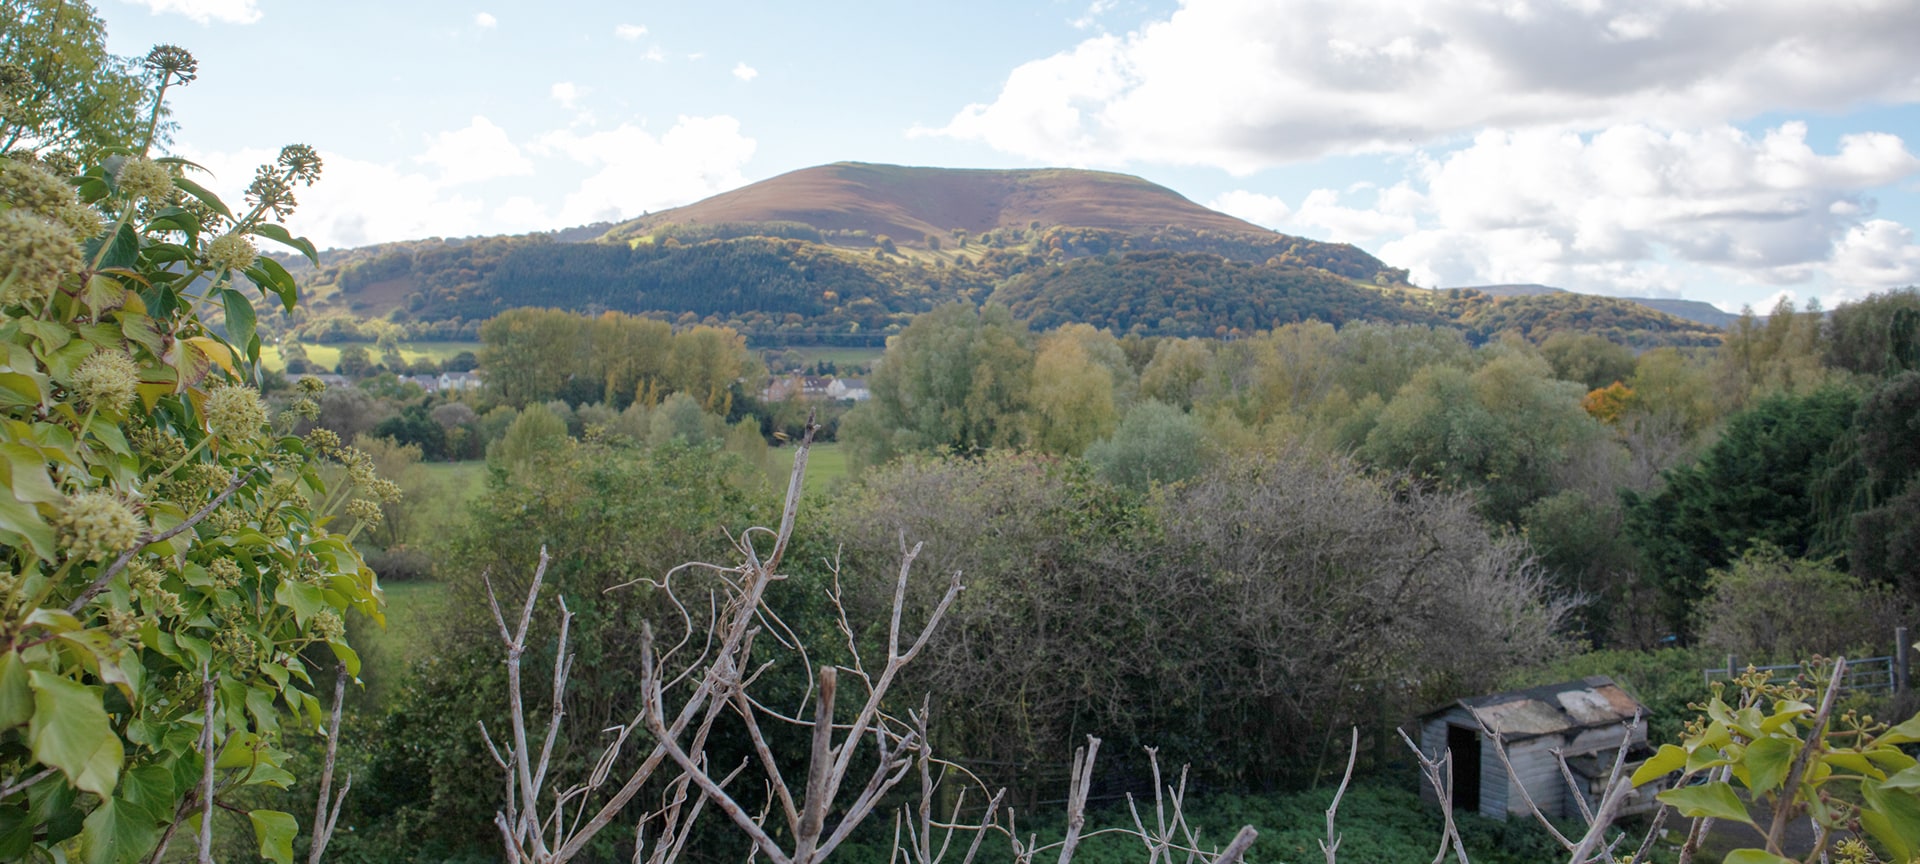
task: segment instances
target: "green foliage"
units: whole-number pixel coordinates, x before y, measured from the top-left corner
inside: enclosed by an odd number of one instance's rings
[[[1067,761],[1079,732],[1094,729],[1120,754],[1155,745],[1168,765],[1192,760],[1201,778],[1244,788],[1301,780],[1340,755],[1324,730],[1356,724],[1384,736],[1380,721],[1490,684],[1501,671],[1554,653],[1558,611],[1522,563],[1521,547],[1488,533],[1463,498],[1390,487],[1364,477],[1353,463],[1304,451],[1232,461],[1145,499],[1098,481],[1083,463],[999,452],[979,458],[907,459],[866,474],[836,502],[827,534],[846,544],[842,572],[856,620],[883,620],[901,535],[926,544],[919,561],[933,572],[965,572],[969,585],[903,683],[906,693],[930,693],[942,747],[966,764],[1001,765],[990,782],[1028,783],[1010,766]],[[926,580],[909,584],[910,617],[924,615],[936,587]]]
[[[1402,323],[1438,323],[1439,319],[1422,305],[1378,289],[1360,287],[1320,269],[1249,264],[1200,253],[1132,252],[1113,260],[1093,257],[1020,274],[995,290],[992,300],[1007,305],[1015,315],[1044,330],[1077,321],[1117,333],[1135,332],[1164,336],[1212,336],[1274,328],[1287,323],[1315,319],[1337,324],[1362,319]]]
[[[555,310],[524,308],[511,310],[486,321],[480,332],[484,341],[479,360],[486,367],[488,391],[513,407],[557,399],[573,404],[603,402],[618,411],[637,401],[650,406],[672,392],[689,392],[708,412],[727,415],[737,385],[757,391],[765,372],[734,331],[700,325],[677,333],[667,323],[612,312],[592,317]]]
[[[1540,345],[1541,352],[1552,366],[1555,377],[1580,383],[1589,390],[1603,388],[1613,383],[1627,381],[1634,372],[1636,358],[1631,350],[1594,334],[1574,331],[1560,331],[1548,336]]]
[[[1776,548],[1760,543],[1725,568],[1711,571],[1706,596],[1698,613],[1701,643],[1721,654],[1733,654],[1756,663],[1792,663],[1810,656],[1869,656],[1882,653],[1893,629],[1904,621],[1903,611],[1884,586],[1864,586],[1858,578],[1835,569],[1829,562],[1789,558]]]
[[[847,415],[842,431],[864,464],[879,464],[897,454],[939,450],[966,453],[1022,444],[1028,439],[1027,419],[1034,359],[1029,333],[1001,306],[978,309],[962,304],[951,304],[919,317],[895,339],[870,380],[872,399]]]
[[[149,121],[154,95],[136,62],[107,53],[105,27],[88,3],[77,0],[5,0],[0,3],[0,71],[0,121],[0,155],[21,153],[86,160],[98,159],[106,148],[139,147]]]
[[[1920,290],[1911,287],[1878,293],[1858,301],[1840,306],[1831,313],[1826,359],[1830,365],[1859,374],[1879,376],[1920,369],[1920,331],[1915,328],[1916,316],[1920,316]]]
[[[318,414],[312,387],[297,391],[287,411],[272,417],[259,394],[253,293],[279,308],[293,308],[297,288],[277,262],[258,256],[250,238],[266,238],[311,254],[311,245],[266,218],[290,213],[292,185],[313,182],[321,167],[311,148],[295,145],[260,169],[241,215],[183,175],[180,160],[146,160],[140,146],[66,182],[19,161],[0,161],[0,213],[7,271],[1,279],[0,441],[9,491],[0,501],[0,730],[0,823],[8,825],[5,856],[127,862],[148,856],[162,828],[186,817],[205,756],[197,740],[212,735],[216,800],[236,807],[260,787],[285,788],[296,780],[281,740],[316,729],[324,718],[315,680],[337,663],[348,677],[360,671],[342,620],[350,610],[380,620],[380,591],[347,534],[336,531],[342,512],[370,521],[396,489],[376,476],[368,457],[331,434],[289,435],[296,420]],[[162,88],[191,80],[192,59],[179,49],[155,49]],[[260,812],[266,849],[279,858],[294,830],[289,820]],[[329,484],[321,469],[337,461],[348,476]],[[72,14],[67,4],[32,4],[46,15]],[[224,316],[224,329],[209,327],[208,314]]]
[[[1894,861],[1907,861],[1920,851],[1920,768],[1903,747],[1920,740],[1920,716],[1891,728],[1853,712],[1832,716],[1820,700],[1825,681],[1772,685],[1763,671],[1739,677],[1735,693],[1724,693],[1721,683],[1680,744],[1665,744],[1635,772],[1631,780],[1639,786],[1674,772],[1681,772],[1679,783],[1655,796],[1684,818],[1711,818],[1746,824],[1767,838],[1765,846],[1731,851],[1724,860],[1766,864],[1789,861],[1777,840],[1789,819],[1812,818],[1822,845],[1863,830]],[[1878,861],[1865,849],[1847,855],[1851,860]],[[1824,857],[1824,845],[1808,857]]]
[[[705,617],[698,612],[691,631],[662,595],[636,580],[654,579],[686,560],[723,560],[732,548],[723,530],[768,522],[764,496],[748,495],[735,481],[737,459],[708,448],[668,447],[644,450],[605,442],[534,453],[529,470],[494,475],[493,485],[472,507],[470,521],[452,536],[440,570],[447,589],[442,613],[425,627],[430,646],[416,653],[410,686],[368,739],[372,757],[365,798],[358,779],[341,824],[356,824],[356,837],[341,850],[358,860],[407,861],[496,856],[499,834],[489,829],[500,791],[496,776],[475,767],[491,764],[475,724],[502,730],[505,705],[498,633],[487,613],[487,579],[502,597],[524,596],[539,548],[553,553],[545,588],[574,611],[572,642],[576,652],[569,685],[568,721],[584,735],[632,719],[638,708],[640,627],[648,621],[664,645],[690,635],[698,645]],[[583,777],[600,748],[589,739],[556,750],[556,775]],[[525,662],[529,669],[551,664],[554,621],[537,617]],[[702,571],[682,576],[679,587],[691,605],[701,588]],[[632,846],[630,822],[623,839],[609,837],[608,858]],[[748,751],[710,750],[732,762]],[[782,586],[793,598],[818,592]],[[529,710],[544,716],[546,705],[529,705]],[[811,551],[796,560],[818,560]]]
[[[1801,396],[1782,395],[1768,398],[1729,419],[1722,434],[1696,464],[1664,473],[1666,487],[1654,495],[1623,493],[1627,506],[1627,532],[1644,557],[1643,575],[1662,596],[1664,613],[1675,632],[1688,633],[1693,605],[1705,595],[1708,571],[1726,566],[1758,541],[1768,543],[1794,558],[1821,557],[1840,550],[1823,547],[1817,536],[1819,521],[1813,498],[1814,485],[1834,467],[1834,446],[1849,434],[1857,398],[1851,391],[1829,388]]]
[[[1112,436],[1095,443],[1087,450],[1086,459],[1102,479],[1111,484],[1143,493],[1154,485],[1177,482],[1198,475],[1211,461],[1210,444],[1199,421],[1183,411],[1155,400],[1147,400],[1137,404],[1121,422]]]
[[[1643,348],[1662,346],[1708,346],[1720,343],[1721,336],[1717,330],[1624,299],[1569,293],[1490,297],[1473,292],[1464,292],[1470,296],[1446,312],[1476,342],[1493,340],[1504,334],[1515,334],[1535,342],[1543,342],[1557,333],[1571,331],[1584,333],[1622,345]]]
[[[488,461],[498,467],[516,470],[531,464],[540,455],[566,449],[568,442],[567,424],[544,405],[532,404],[517,415],[500,439],[488,448]]]
[[[1553,379],[1545,363],[1517,352],[1496,359],[1473,373],[1450,367],[1427,367],[1414,376],[1384,409],[1361,451],[1370,462],[1477,490],[1485,517],[1497,523],[1518,524],[1525,508],[1555,490],[1554,470],[1562,463],[1600,438],[1599,425],[1580,408],[1581,386]]]

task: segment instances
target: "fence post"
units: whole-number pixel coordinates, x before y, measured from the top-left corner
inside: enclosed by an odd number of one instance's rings
[[[1726,670],[1729,680],[1737,677],[1738,673],[1735,661],[1736,659],[1734,655],[1730,654],[1726,656]]]
[[[1894,674],[1894,686],[1896,694],[1905,694],[1909,686],[1910,658],[1909,632],[1907,627],[1902,626],[1895,629]]]

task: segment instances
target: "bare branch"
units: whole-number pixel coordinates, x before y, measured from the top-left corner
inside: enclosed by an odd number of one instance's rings
[[[1328,864],[1336,864],[1336,855],[1340,842],[1340,837],[1336,834],[1335,823],[1337,809],[1352,777],[1357,757],[1358,743],[1358,726],[1352,728],[1348,763],[1341,782],[1326,812],[1327,839],[1320,844]]]
[[[309,864],[320,864],[331,836],[331,825],[338,816],[339,803],[343,803],[346,787],[341,790],[341,802],[333,802],[333,820],[328,819],[331,788],[335,769],[347,675],[344,664],[336,666],[334,697],[328,731],[328,737],[317,799],[315,816],[311,827],[312,837],[308,858]]]

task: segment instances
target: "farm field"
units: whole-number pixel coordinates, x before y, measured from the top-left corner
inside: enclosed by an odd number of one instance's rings
[[[803,483],[804,493],[810,496],[827,494],[834,485],[850,475],[848,455],[837,442],[814,444],[808,463],[808,471]],[[783,447],[772,450],[770,471],[774,476],[776,488],[783,486],[791,472],[795,450],[791,447]]]
[[[402,343],[400,347],[403,358],[411,362],[424,358],[437,363],[446,361],[464,351],[478,352],[481,346],[480,342],[444,342],[423,341]],[[324,344],[302,343],[310,362],[331,370],[339,363],[341,351],[350,345],[358,344],[369,352],[377,362],[379,353],[374,343],[338,343]],[[261,351],[261,363],[272,371],[284,371],[285,363],[278,346],[263,345]]]

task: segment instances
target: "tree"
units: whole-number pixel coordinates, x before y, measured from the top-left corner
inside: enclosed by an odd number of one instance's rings
[[[707,412],[726,417],[732,405],[732,393],[736,384],[744,381],[748,389],[757,391],[764,378],[761,365],[746,348],[744,337],[730,329],[703,325],[674,335],[666,369],[666,378],[674,390],[687,393]]]
[[[1869,586],[1823,561],[1791,558],[1771,545],[1758,544],[1725,567],[1711,571],[1699,613],[1701,642],[1719,654],[1737,655],[1755,663],[1794,663],[1813,656],[1870,656],[1877,653],[1903,619],[1903,610],[1884,586]]]
[[[1115,485],[1142,492],[1157,484],[1166,484],[1188,479],[1200,473],[1211,461],[1210,443],[1199,421],[1178,408],[1150,399],[1136,404],[1128,413],[1111,436],[1095,443],[1086,450],[1086,459],[1102,479]]]
[[[517,469],[531,464],[540,453],[564,449],[568,441],[567,424],[544,405],[532,404],[520,413],[506,429],[501,437],[486,449],[489,462],[508,469]]]
[[[1213,363],[1213,354],[1204,340],[1198,338],[1176,339],[1159,339],[1151,359],[1141,373],[1140,382],[1141,396],[1190,411],[1202,395],[1208,383]]]
[[[1497,358],[1472,374],[1449,366],[1432,366],[1417,372],[1381,413],[1361,452],[1372,463],[1476,490],[1485,516],[1496,523],[1518,524],[1523,508],[1557,490],[1556,468],[1581,450],[1602,440],[1600,425],[1581,408],[1582,386],[1552,378],[1549,367],[1536,357],[1515,353]]]
[[[354,344],[346,346],[340,351],[340,360],[337,367],[339,374],[354,379],[364,378],[373,373],[374,366],[371,356],[363,345]]]
[[[1027,442],[1034,357],[1028,332],[1004,307],[992,304],[980,309],[956,302],[920,315],[892,341],[869,381],[873,398],[847,415],[843,429],[866,464],[879,464],[901,453],[941,450],[974,454],[990,448],[1016,446]]]
[[[1755,543],[1765,542],[1793,558],[1821,558],[1841,552],[1836,541],[1822,541],[1818,531],[1821,521],[1814,499],[1815,484],[1833,469],[1835,445],[1850,434],[1857,397],[1849,390],[1828,388],[1801,395],[1775,395],[1730,418],[1721,436],[1694,465],[1664,473],[1665,488],[1652,495],[1623,492],[1627,508],[1626,530],[1645,558],[1644,576],[1661,595],[1668,622],[1676,633],[1690,633],[1692,608],[1706,592],[1708,572],[1727,566]]]
[[[1035,359],[1032,393],[1035,446],[1046,452],[1079,455],[1087,446],[1111,433],[1117,421],[1116,390],[1113,371],[1090,357],[1085,344],[1072,333],[1058,331],[1043,338]]]
[[[1556,378],[1580,383],[1590,390],[1605,388],[1614,383],[1624,381],[1634,373],[1635,357],[1633,351],[1597,335],[1572,331],[1561,331],[1548,336],[1540,345],[1541,352],[1551,365]]]
[[[89,4],[80,0],[0,0],[0,102],[6,109],[0,116],[0,154],[20,152],[44,156],[59,154],[81,160],[96,158],[103,148],[141,146],[155,97],[136,62],[107,53],[104,26]],[[189,65],[174,73],[173,84],[192,80],[194,71]]]

